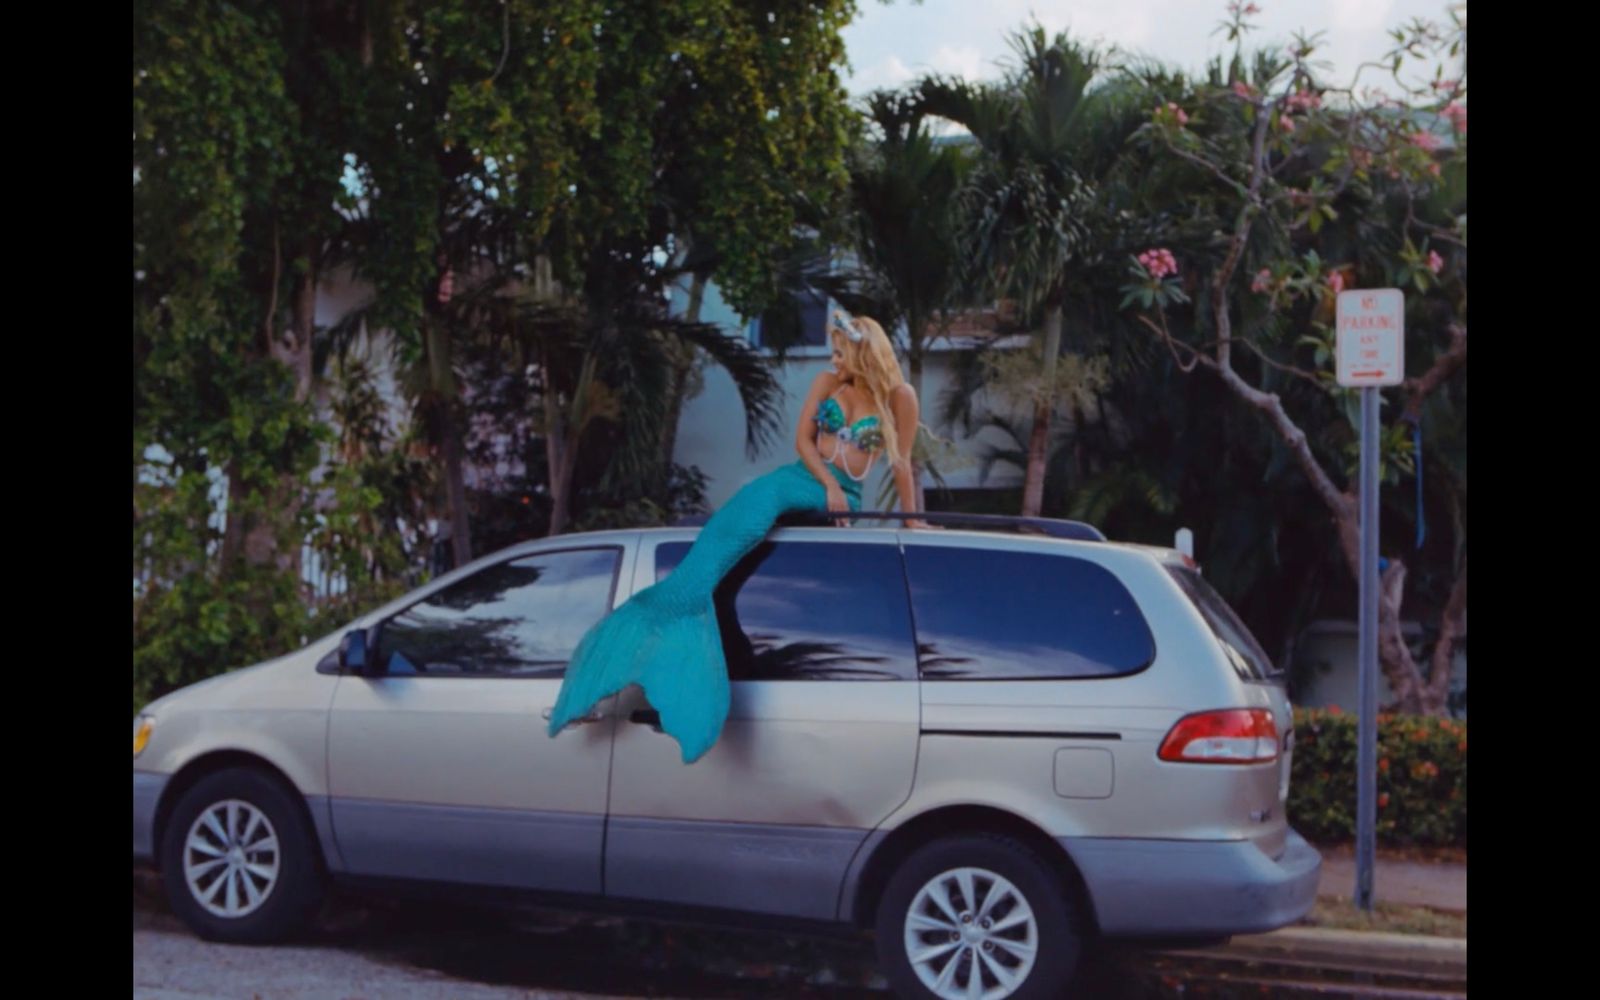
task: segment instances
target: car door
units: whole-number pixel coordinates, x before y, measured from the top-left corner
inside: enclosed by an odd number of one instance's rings
[[[847,866],[869,832],[909,796],[916,760],[919,720],[914,641],[899,549],[893,532],[787,529],[756,549],[726,577],[716,597],[731,682],[731,709],[719,742],[696,763],[684,765],[674,741],[655,728],[653,714],[636,688],[619,695],[605,866],[607,896],[833,919]],[[636,587],[655,581],[681,560],[692,535],[663,535],[642,540]]]
[[[567,660],[584,631],[613,606],[622,569],[632,560],[632,538],[620,544],[555,547],[496,563],[438,590],[379,623],[373,633],[374,676],[344,676],[335,691],[328,738],[330,804],[334,833],[347,870],[353,874],[590,893],[601,891],[601,855],[613,722],[608,699],[587,722],[553,740],[546,735],[546,715],[555,700]]]

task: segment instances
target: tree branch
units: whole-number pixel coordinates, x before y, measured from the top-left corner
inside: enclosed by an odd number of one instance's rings
[[[1216,364],[1215,369],[1234,393],[1249,404],[1265,412],[1280,437],[1289,448],[1318,495],[1336,517],[1354,517],[1352,497],[1340,491],[1312,453],[1307,436],[1287,414],[1278,395],[1262,391],[1250,385],[1230,367]]]
[[[1294,366],[1279,362],[1266,355],[1263,350],[1252,341],[1246,338],[1241,338],[1238,342],[1250,350],[1265,363],[1274,368],[1303,379],[1320,388],[1324,388],[1324,383],[1316,374]]]
[[[1420,220],[1416,220],[1415,224],[1417,228],[1425,231],[1435,238],[1445,242],[1451,243],[1464,248],[1467,242],[1455,234],[1455,230]]]
[[[510,45],[510,28],[509,24],[510,14],[510,5],[508,0],[502,0],[503,14],[503,49],[498,63],[490,78],[485,82],[492,83],[504,69],[509,53]]]
[[[1190,372],[1199,364],[1204,364],[1208,367],[1214,369],[1218,368],[1217,362],[1201,351],[1172,337],[1166,325],[1164,312],[1157,312],[1161,320],[1159,325],[1144,314],[1139,314],[1135,317],[1162,338],[1180,369],[1186,374]],[[1189,352],[1190,357],[1187,363],[1178,354],[1179,347]]]
[[[263,350],[267,356],[271,356],[275,337],[275,318],[281,269],[281,256],[277,216],[273,216],[273,266],[268,305],[263,328]]]
[[[1208,171],[1243,197],[1247,194],[1246,185],[1235,179],[1230,177],[1221,169],[1219,165],[1207,159],[1180,148],[1169,141],[1165,143],[1169,150],[1184,159]]]
[[[1271,117],[1263,115],[1258,117],[1252,142],[1251,177],[1237,221],[1227,256],[1213,277],[1213,315],[1219,342],[1217,356],[1220,371],[1231,372],[1231,318],[1229,314],[1227,288],[1242,256],[1260,204],[1260,190],[1266,171],[1264,160],[1264,148]]]
[[[1405,380],[1402,385],[1408,397],[1401,419],[1413,422],[1420,416],[1421,407],[1427,397],[1465,365],[1467,360],[1467,327],[1458,323],[1450,323],[1451,344],[1447,351],[1438,357],[1428,371],[1419,377]]]

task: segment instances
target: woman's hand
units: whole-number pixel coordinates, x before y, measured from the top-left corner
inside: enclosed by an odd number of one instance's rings
[[[942,526],[931,524],[920,519],[907,519],[904,523],[907,528],[920,529],[942,530]]]
[[[827,509],[831,512],[850,512],[848,500],[843,490],[835,480],[825,485]],[[833,522],[838,525],[843,525],[846,521],[836,518]]]

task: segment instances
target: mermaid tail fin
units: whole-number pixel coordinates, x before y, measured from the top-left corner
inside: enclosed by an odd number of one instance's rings
[[[637,682],[660,717],[662,730],[678,742],[684,764],[694,762],[716,743],[730,706],[730,689],[715,608],[709,594],[697,608],[687,610],[658,584],[640,592],[597,623],[583,638],[571,659],[547,729],[551,736],[587,713],[598,702]]]
[[[660,716],[662,730],[678,741],[685,764],[697,760],[717,741],[729,711],[730,687],[713,594],[719,583],[741,558],[756,548],[781,513],[797,509],[826,509],[826,491],[800,461],[752,480],[709,520],[681,564],[664,579],[638,592],[594,625],[580,642],[570,662],[548,726],[551,737],[590,710],[594,704],[631,684],[639,684]],[[829,468],[858,510],[861,486],[833,466]]]

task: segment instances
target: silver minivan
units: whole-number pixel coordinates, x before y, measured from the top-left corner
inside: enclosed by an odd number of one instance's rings
[[[159,866],[172,908],[202,937],[230,941],[277,941],[309,921],[329,879],[523,890],[529,900],[578,907],[619,904],[661,915],[722,912],[851,924],[874,931],[885,975],[903,997],[1054,997],[1071,979],[1085,943],[1100,938],[1196,942],[1291,925],[1312,907],[1322,859],[1285,821],[1293,730],[1284,683],[1249,632],[1188,558],[1171,549],[1115,543],[1076,522],[929,515],[950,530],[781,526],[725,579],[716,598],[734,694],[720,742],[687,767],[637,688],[622,692],[552,739],[544,731],[568,655],[593,621],[681,561],[695,529],[680,527],[570,534],[520,544],[453,571],[293,654],[192,685],[151,703],[134,722],[134,859]]]

